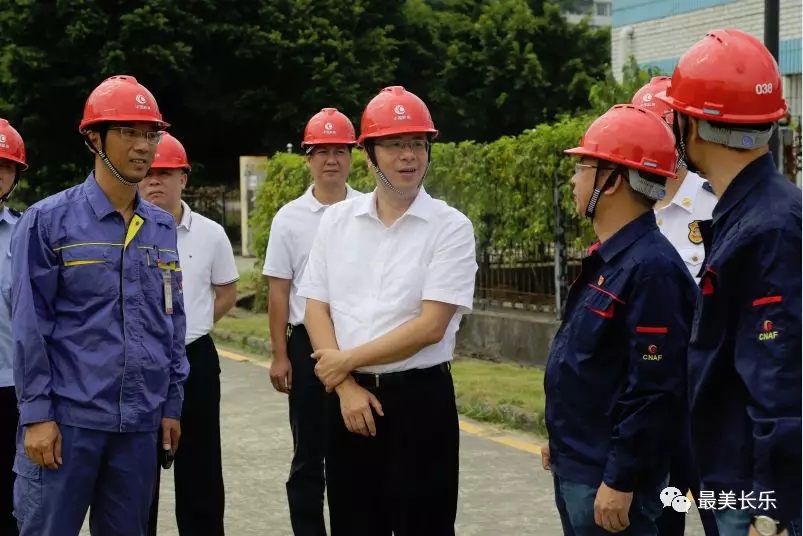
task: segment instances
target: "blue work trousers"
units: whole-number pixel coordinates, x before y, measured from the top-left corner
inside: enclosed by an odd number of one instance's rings
[[[594,504],[598,487],[567,481],[554,475],[554,487],[556,504],[561,520],[564,536],[609,536],[611,534],[595,523],[594,514]],[[658,532],[656,521],[661,513],[660,491],[666,486],[666,480],[661,485],[651,486],[634,492],[632,504],[628,515],[630,524],[628,528],[616,534],[619,536],[657,536]]]
[[[14,488],[14,510],[21,536],[78,536],[89,508],[91,536],[146,536],[150,504],[153,496],[156,476],[154,469],[157,463],[157,432],[137,433],[113,433],[61,425],[63,463],[56,471],[34,464],[24,452],[22,430],[18,434],[18,443],[14,466],[17,476]]]

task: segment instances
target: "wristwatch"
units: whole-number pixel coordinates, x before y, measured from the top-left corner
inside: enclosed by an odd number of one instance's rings
[[[772,518],[764,515],[758,515],[753,518],[752,525],[760,536],[775,536],[783,530],[779,522]]]

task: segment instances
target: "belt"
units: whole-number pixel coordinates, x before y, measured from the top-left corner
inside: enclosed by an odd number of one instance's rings
[[[403,371],[384,373],[373,373],[353,372],[352,374],[357,384],[367,389],[378,389],[384,387],[400,386],[414,384],[426,379],[438,376],[449,375],[451,368],[451,362],[445,362],[440,364],[426,368],[415,369],[411,369]]]

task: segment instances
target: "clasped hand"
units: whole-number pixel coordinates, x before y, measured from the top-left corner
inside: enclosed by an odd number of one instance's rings
[[[315,374],[324,385],[327,392],[331,392],[336,387],[345,380],[352,371],[352,367],[349,359],[347,353],[336,349],[320,349],[311,354],[312,358],[317,360],[315,367]]]

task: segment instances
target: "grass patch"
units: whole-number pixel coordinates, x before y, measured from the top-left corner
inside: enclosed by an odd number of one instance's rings
[[[255,315],[245,314],[236,316],[230,315],[225,316],[216,323],[215,329],[246,337],[256,337],[265,339],[269,339],[269,334],[268,319],[267,315]]]
[[[512,364],[496,363],[473,359],[457,359],[453,364],[452,371],[460,412],[471,418],[513,427],[546,436],[544,422],[544,402],[545,396],[543,390],[544,372],[540,369]]]

